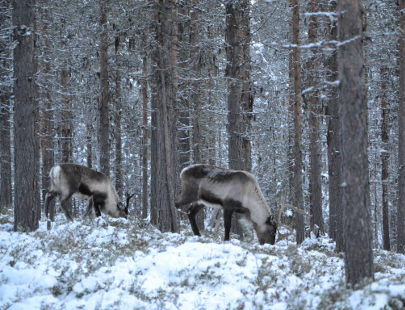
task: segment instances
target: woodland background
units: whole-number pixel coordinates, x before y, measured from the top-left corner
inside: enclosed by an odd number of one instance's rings
[[[126,193],[135,193],[129,213],[147,219],[162,231],[179,231],[179,216],[173,204],[179,191],[179,174],[182,168],[195,162],[251,171],[256,177],[274,214],[285,202],[305,210],[305,216],[297,214],[291,220],[296,232],[297,244],[305,239],[305,225],[316,234],[328,234],[337,243],[337,250],[352,254],[347,241],[358,235],[363,238],[354,248],[365,248],[365,257],[372,257],[372,247],[405,252],[405,188],[404,161],[405,85],[404,0],[398,1],[248,1],[174,0],[144,1],[48,1],[42,0],[16,1],[0,0],[0,89],[1,211],[14,207],[14,230],[31,231],[37,229],[50,168],[56,163],[72,162],[92,167],[109,175],[123,201]],[[76,202],[71,205],[78,217],[84,207]],[[358,183],[347,183],[353,170]],[[361,189],[357,196],[348,194],[351,189]],[[364,275],[372,277],[372,264],[371,268]]]

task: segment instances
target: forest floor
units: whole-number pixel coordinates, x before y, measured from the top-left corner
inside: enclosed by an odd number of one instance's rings
[[[204,237],[193,237],[188,223],[182,224],[182,232],[178,234],[160,232],[147,223],[131,217],[127,220],[104,217],[95,219],[77,219],[69,224],[62,215],[58,215],[51,231],[46,230],[46,222],[41,220],[39,230],[31,233],[13,233],[12,215],[11,211],[0,216],[0,309],[222,309],[405,309],[405,256],[381,250],[374,250],[375,272],[375,282],[364,284],[361,289],[353,290],[345,288],[344,263],[342,254],[335,253],[334,243],[329,238],[308,239],[298,248],[293,241],[284,240],[274,245],[260,246],[255,239],[245,243],[234,239],[229,242],[220,241],[221,237],[207,232]]]

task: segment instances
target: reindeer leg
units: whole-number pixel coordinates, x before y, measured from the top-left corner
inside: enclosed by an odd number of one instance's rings
[[[197,204],[192,204],[189,209],[188,217],[194,234],[200,236],[200,233],[195,219],[196,215],[204,206],[203,204],[199,204],[195,203]]]
[[[49,211],[50,218],[52,222],[55,221],[56,206],[54,202],[52,205],[51,203],[50,209],[50,213]]]
[[[47,193],[45,199],[45,214],[48,219],[49,211],[49,205],[52,200],[57,196],[57,192],[56,192],[51,191]]]
[[[47,220],[47,229],[50,230],[51,228],[51,221],[54,221],[54,213],[55,205],[52,205],[50,215],[51,217],[49,221],[49,206],[51,202],[57,195],[57,193],[52,191],[51,191],[47,193],[45,199],[45,213]]]
[[[101,195],[96,194],[94,195],[93,196],[93,204],[96,216],[99,217],[101,216],[100,205],[101,207],[104,202],[104,201],[102,197],[99,196]]]
[[[68,208],[68,204],[69,200],[72,196],[72,194],[68,196],[65,199],[61,200],[61,206],[64,212],[66,217],[69,221],[73,221],[73,220],[69,212]]]
[[[227,241],[230,239],[230,232],[232,219],[232,215],[234,211],[232,206],[227,205],[229,204],[224,204],[224,221],[225,235],[224,240]]]
[[[94,204],[94,208],[96,216],[99,217],[101,216],[100,205],[101,204]]]

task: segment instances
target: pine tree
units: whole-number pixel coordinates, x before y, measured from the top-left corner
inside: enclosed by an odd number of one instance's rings
[[[107,0],[102,0],[100,3],[99,35],[100,33],[100,88],[101,96],[99,104],[99,120],[98,139],[100,154],[100,169],[105,175],[110,176],[110,149],[109,130],[110,126],[109,117],[109,91],[108,68],[108,45],[107,22]]]
[[[309,119],[310,135],[309,139],[310,165],[310,203],[311,211],[310,228],[315,234],[324,233],[324,228],[322,212],[322,196],[321,173],[320,127],[320,116],[321,112],[320,105],[320,96],[318,76],[319,72],[318,55],[318,48],[312,48],[308,66],[309,72],[309,85],[312,89],[308,95],[309,111]],[[317,30],[318,26],[317,19],[313,14],[309,19],[309,25],[308,34],[309,44],[315,44],[317,40]],[[311,0],[310,5],[310,12],[315,14],[318,10],[317,0]]]
[[[294,117],[294,138],[293,155],[294,159],[293,174],[293,183],[294,193],[293,198],[294,204],[298,209],[303,209],[304,205],[303,199],[302,170],[302,125],[301,102],[301,68],[300,51],[298,47],[300,43],[299,34],[299,12],[300,4],[299,0],[291,0],[292,12],[292,20],[291,24],[292,34],[292,44],[295,46],[293,51],[291,60],[292,64],[293,72],[290,76],[293,80],[292,83],[294,91],[293,100],[293,107],[292,109]],[[302,214],[296,214],[295,217],[296,239],[297,244],[303,243],[304,238],[304,219]]]
[[[401,253],[405,253],[405,0],[400,0],[400,17],[399,24],[401,32],[401,36],[399,40],[399,52],[400,58],[399,62],[400,66],[399,70],[400,70],[399,106],[398,113],[399,135],[399,152],[398,156],[399,174],[398,186],[399,188],[398,216],[397,229],[397,251]]]
[[[177,87],[178,83],[177,70],[177,1],[173,0],[161,0],[155,3],[155,25],[156,45],[152,57],[152,97],[151,101],[152,105],[152,114],[151,159],[151,212],[152,222],[162,231],[178,232],[179,228],[177,214],[174,203],[174,198],[176,179],[176,134],[175,130],[176,121],[175,110],[177,99]]]
[[[39,224],[40,206],[39,196],[38,177],[37,173],[39,166],[39,160],[38,155],[39,143],[35,125],[37,121],[37,107],[35,87],[35,71],[36,67],[34,54],[35,14],[35,0],[22,1],[13,1],[13,14],[14,40],[19,43],[14,47],[14,85],[15,107],[14,129],[15,131],[14,141],[15,151],[15,189],[14,212],[15,216],[14,231],[32,231],[37,229]]]
[[[338,23],[340,44],[339,49],[339,102],[342,125],[342,187],[343,221],[345,265],[347,283],[353,286],[360,283],[364,278],[373,278],[374,274],[373,265],[372,238],[368,201],[369,183],[367,150],[366,109],[366,98],[364,78],[363,31],[362,6],[360,0],[341,0],[338,5],[339,19]]]

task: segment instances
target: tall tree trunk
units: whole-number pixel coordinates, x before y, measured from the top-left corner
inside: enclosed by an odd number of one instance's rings
[[[322,195],[321,172],[321,161],[320,138],[320,120],[319,120],[321,113],[319,98],[319,87],[318,76],[319,66],[317,58],[318,56],[318,48],[312,48],[311,58],[309,61],[309,87],[314,88],[309,94],[309,105],[310,113],[309,117],[310,135],[310,189],[310,205],[311,209],[310,228],[315,234],[324,233],[324,228],[322,212]],[[317,40],[317,29],[318,27],[316,17],[312,14],[309,19],[309,27],[308,32],[309,44],[314,44]],[[316,13],[318,10],[317,0],[311,0],[310,5],[310,12]]]
[[[142,217],[143,219],[147,218],[148,214],[148,105],[147,74],[147,57],[146,53],[143,57],[143,69],[142,76],[143,74],[142,85],[142,122],[143,126],[142,133]]]
[[[153,225],[158,226],[159,217],[158,208],[158,201],[157,196],[159,193],[158,182],[158,161],[159,157],[158,150],[158,128],[157,130],[158,122],[158,105],[159,107],[158,88],[159,86],[156,75],[156,71],[158,70],[158,63],[154,64],[154,59],[151,59],[152,64],[152,76],[150,85],[151,93],[151,138],[150,145],[151,152],[150,167],[151,173],[150,194],[150,220]]]
[[[202,163],[202,147],[204,143],[200,128],[201,116],[202,112],[200,92],[201,92],[199,84],[201,82],[195,81],[191,84],[192,93],[191,96],[191,101],[193,106],[192,127],[192,145],[193,163]],[[198,25],[196,25],[190,29],[190,44],[194,47],[191,53],[195,55],[192,64],[192,71],[194,76],[193,78],[197,81],[201,73],[201,64],[199,60],[200,59],[196,45],[198,44]],[[195,16],[190,18],[194,20],[199,17]]]
[[[84,97],[84,101],[85,103],[89,108],[84,115],[85,120],[86,124],[86,159],[87,167],[92,168],[93,166],[93,138],[96,134],[95,132],[95,128],[93,125],[93,121],[95,118],[95,112],[92,107],[96,107],[96,105],[92,100],[91,96],[87,96],[85,93]],[[88,89],[89,87],[89,83],[87,81],[86,85]]]
[[[250,6],[249,1],[243,0],[229,1],[226,6],[226,29],[225,33],[227,61],[226,73],[228,86],[228,124],[229,146],[229,168],[236,169],[251,170],[251,152],[249,132],[251,115],[253,103],[253,98],[251,93],[250,68]]]
[[[327,69],[328,71],[327,80],[330,84],[327,111],[327,133],[328,155],[329,189],[329,236],[336,241],[336,247],[337,251],[343,251],[343,240],[342,217],[343,213],[341,201],[341,134],[337,88],[336,83],[338,79],[337,51],[335,49],[327,61]],[[336,19],[331,19],[328,25],[329,37],[329,41],[337,41],[337,26]],[[331,1],[329,5],[329,12],[336,13],[336,2]]]
[[[92,139],[93,133],[93,127],[90,121],[88,120],[86,123],[86,139],[87,161],[87,166],[90,168],[94,167],[93,166],[93,161],[92,159],[93,155],[92,151],[93,147]]]
[[[192,121],[193,125],[192,130],[192,145],[193,163],[203,163],[202,149],[205,144],[204,138],[201,134],[201,125],[200,127],[202,112],[202,98],[201,75],[202,65],[201,61],[202,57],[201,52],[198,45],[200,40],[201,28],[200,22],[201,18],[200,10],[191,9],[190,18],[193,21],[190,26],[190,40],[192,60],[191,64],[192,72],[194,78],[191,87],[192,90],[191,101],[193,105],[193,117]],[[203,209],[196,215],[196,222],[200,231],[205,229],[204,221],[205,219],[205,210]],[[197,6],[199,1],[193,0],[191,5]]]
[[[240,71],[241,93],[242,126],[241,133],[243,156],[243,169],[247,171],[252,171],[251,136],[252,126],[251,124],[253,113],[254,96],[253,96],[251,76],[251,64],[250,45],[251,41],[250,20],[250,1],[246,1],[245,3],[242,3],[243,15],[242,13],[241,25],[239,29],[241,33],[242,45],[242,61]]]
[[[398,162],[399,170],[398,183],[399,191],[398,212],[397,235],[397,251],[400,253],[405,253],[405,0],[400,0],[400,6],[399,8],[401,13],[399,23],[401,34],[399,41],[399,66],[400,76],[399,97],[400,99],[398,113],[399,139],[399,145]]]
[[[73,152],[72,147],[72,133],[73,125],[72,104],[71,99],[69,95],[68,84],[69,75],[67,67],[67,63],[65,63],[63,68],[61,72],[62,104],[61,118],[60,131],[60,150],[62,155],[61,159],[62,163],[68,163],[72,161],[72,157]],[[66,202],[66,206],[68,209],[70,214],[74,215],[72,203],[72,198],[68,198],[70,199]],[[50,211],[51,217],[51,221],[55,213],[53,205],[52,204]]]
[[[99,23],[100,45],[100,80],[101,98],[99,104],[99,116],[98,139],[100,154],[100,170],[109,177],[110,173],[110,160],[109,123],[109,93],[108,70],[108,48],[107,25],[107,0],[100,0],[100,19]]]
[[[303,209],[302,171],[302,126],[301,103],[301,68],[299,44],[300,44],[299,35],[299,0],[291,0],[292,10],[293,8],[292,25],[292,42],[295,47],[293,52],[292,59],[294,71],[294,81],[293,85],[294,91],[294,134],[295,132],[294,141],[294,146],[293,150],[294,158],[294,172],[293,176],[294,190],[294,204],[298,209]],[[296,239],[297,244],[301,244],[304,239],[304,219],[303,215],[296,213],[295,217]]]
[[[42,169],[41,176],[42,180],[42,199],[44,200],[49,187],[49,172],[54,164],[54,148],[53,139],[54,135],[52,102],[51,95],[51,82],[49,78],[51,70],[49,55],[45,53],[45,56],[41,62],[41,70],[43,71],[43,75],[46,79],[44,83],[46,85],[43,89],[42,103],[41,132]],[[43,33],[44,42],[43,43],[46,49],[45,52],[49,52],[50,43],[47,37],[49,33],[49,27],[47,23],[43,23],[42,33]],[[50,214],[54,215],[54,201],[52,201],[50,207]],[[55,218],[51,218],[52,222]]]
[[[227,62],[226,71],[228,94],[227,103],[228,101],[228,120],[227,124],[228,138],[228,153],[229,169],[243,169],[243,156],[241,134],[242,134],[241,115],[241,89],[239,77],[237,74],[240,64],[242,58],[241,53],[241,39],[238,35],[238,29],[241,22],[241,8],[235,6],[241,2],[239,0],[235,3],[231,1],[226,4],[226,26],[225,35]],[[231,225],[233,233],[237,233],[243,240],[243,232],[238,220],[238,216],[234,214]]]
[[[40,144],[40,125],[39,118],[40,120],[39,109],[40,111],[39,104],[39,90],[38,83],[34,82],[33,87],[34,85],[32,97],[35,98],[34,103],[35,108],[34,111],[35,116],[34,129],[35,134],[34,137],[36,141],[34,150],[35,154],[34,153],[35,163],[35,173],[36,183],[37,189],[36,189],[32,198],[35,201],[40,205],[36,208],[38,220],[41,218],[41,199],[40,176],[41,171],[40,166],[41,164],[40,159],[41,155]],[[37,49],[38,44],[36,40],[38,35],[34,35],[34,62],[35,82],[38,78],[37,79],[38,70],[38,47]],[[37,18],[34,18],[34,29],[36,34],[37,28]],[[34,15],[36,14],[34,10]]]
[[[365,278],[374,278],[372,243],[372,233],[370,227],[370,218],[368,201],[369,181],[367,152],[366,117],[366,102],[364,76],[362,7],[360,0],[343,0],[338,3],[339,21],[339,39],[340,43],[339,50],[339,102],[342,125],[342,191],[344,244],[345,250],[345,265],[347,284],[354,286]]]
[[[387,88],[388,70],[386,67],[382,67],[380,71],[381,85],[381,98],[382,120],[381,126],[382,142],[382,150],[381,154],[382,170],[381,174],[382,190],[383,218],[383,248],[386,250],[390,250],[389,218],[389,160],[390,156],[389,147],[389,105],[387,101],[386,95]]]
[[[121,126],[122,112],[121,89],[121,83],[120,64],[119,60],[118,53],[120,46],[120,42],[119,29],[116,29],[115,46],[115,64],[116,68],[115,75],[115,98],[114,129],[113,127],[115,142],[115,162],[114,166],[115,172],[115,188],[120,199],[122,199],[123,195],[122,156],[122,133]]]
[[[226,72],[228,91],[228,121],[227,125],[228,135],[228,152],[229,168],[234,169],[251,170],[251,154],[250,139],[249,135],[251,114],[253,105],[253,100],[251,95],[250,66],[250,2],[246,0],[228,1],[226,7],[226,25],[225,36],[227,61]],[[232,224],[232,230],[243,238],[243,233],[235,215]]]
[[[178,123],[177,136],[178,140],[177,149],[178,153],[179,171],[191,163],[191,112],[193,102],[191,98],[193,90],[191,86],[193,77],[190,69],[192,60],[190,60],[196,56],[192,54],[193,50],[190,45],[191,37],[191,23],[195,22],[185,16],[189,16],[191,3],[180,1],[179,6],[179,14],[184,17],[180,21],[178,29],[178,38],[180,47],[178,55],[178,62],[182,71],[187,73],[184,78],[179,81],[179,101],[177,115],[178,113]]]
[[[7,207],[11,206],[12,202],[11,171],[11,158],[10,123],[10,91],[4,88],[1,90],[0,101],[0,165],[1,169],[0,174],[0,210]],[[3,70],[4,66],[0,69]]]
[[[366,125],[365,129],[366,133],[366,140],[367,144],[366,148],[368,149],[369,145],[369,113],[368,96],[369,80],[368,73],[369,69],[368,60],[368,50],[367,41],[369,40],[363,40],[364,66],[363,75],[365,86],[365,103]],[[363,32],[367,31],[368,24],[367,17],[367,10],[362,14],[363,22]],[[366,205],[369,206],[370,218],[371,220],[371,200],[370,187],[366,195]],[[367,166],[369,167],[369,161]],[[368,175],[368,176],[370,180],[370,175]],[[367,162],[368,160],[368,155],[367,157]],[[372,226],[369,227],[372,229]]]
[[[60,145],[61,143],[62,162],[67,163],[71,162],[72,158],[72,129],[73,125],[72,104],[70,97],[68,94],[68,83],[69,75],[66,62],[61,72],[62,100],[61,129],[61,138]]]
[[[294,98],[295,98],[294,94],[294,90],[291,86],[288,93],[289,97],[288,98],[288,155],[287,153],[288,159],[288,182],[289,186],[288,187],[287,200],[293,204],[295,203],[295,192],[294,187],[295,189],[294,178],[294,134],[295,136],[294,127],[294,108],[295,104]],[[294,85],[294,60],[293,62],[294,51],[290,49],[289,56],[289,81],[290,85]]]
[[[115,101],[115,122],[114,120],[115,126],[114,128],[115,132],[115,188],[121,200],[123,196],[122,163],[122,138],[121,123],[122,113],[121,90],[121,78],[119,69],[116,70],[115,83],[116,88],[115,91],[116,96]]]
[[[379,242],[378,238],[379,234],[379,230],[378,229],[379,223],[378,218],[379,220],[378,211],[378,206],[379,204],[377,190],[377,182],[374,182],[374,211],[374,217],[372,217],[373,222],[374,226],[373,246],[374,248],[378,248],[379,246]],[[377,157],[377,153],[375,153],[375,157],[374,162],[375,162],[374,167],[374,171],[377,171],[377,161],[378,161]]]
[[[8,60],[11,58],[10,51],[8,47],[9,42],[7,37],[3,36],[0,40],[0,110],[0,211],[11,206],[12,202],[12,190],[11,147],[10,124],[11,108],[10,99],[12,90],[10,82],[11,78],[10,74],[11,70],[11,66]],[[11,2],[8,0],[3,2],[3,8],[0,13],[0,25],[1,29],[11,29],[11,20],[10,16],[11,10]]]
[[[218,72],[217,59],[215,52],[211,52],[209,56],[209,61],[203,64],[203,69],[206,75],[210,77],[206,84],[207,88],[203,90],[202,94],[203,98],[207,98],[209,108],[214,109],[216,105],[216,100],[214,92],[210,91],[215,88],[215,81],[218,76]],[[221,154],[219,149],[223,149],[220,142],[219,144],[220,139],[219,126],[218,129],[212,131],[207,154],[208,162],[211,165],[215,165],[222,166],[220,162]],[[211,26],[207,26],[207,40],[213,40],[216,35]],[[216,120],[212,119],[210,124],[214,124]]]
[[[201,127],[200,125],[202,113],[201,80],[201,70],[202,66],[201,61],[201,52],[198,46],[201,32],[200,19],[200,10],[192,9],[190,13],[190,20],[192,21],[190,25],[190,43],[191,51],[190,49],[191,67],[192,76],[191,89],[191,102],[193,106],[192,127],[192,145],[193,163],[203,163],[202,152],[202,148],[205,143],[203,136],[201,134]],[[200,231],[205,229],[204,221],[205,219],[205,210],[203,209],[198,212],[196,219],[196,223]],[[196,7],[199,1],[193,0],[191,4]]]
[[[14,47],[14,84],[15,106],[14,128],[15,132],[14,142],[15,154],[15,191],[16,193],[14,203],[15,203],[14,210],[14,231],[33,231],[38,228],[40,207],[37,171],[39,161],[37,157],[38,141],[35,124],[37,116],[37,111],[35,94],[35,61],[34,52],[35,40],[34,36],[35,32],[34,26],[35,20],[35,0],[28,0],[26,1],[13,1],[13,14],[14,40],[19,43]]]
[[[155,211],[150,214],[157,217],[151,221],[156,224],[161,231],[166,231],[177,232],[179,228],[176,209],[174,203],[174,198],[176,179],[176,142],[175,127],[176,123],[175,112],[177,97],[177,86],[178,80],[176,67],[177,63],[177,0],[159,0],[155,5],[155,19],[156,41],[158,45],[154,49],[152,58],[153,62],[152,125],[157,127],[152,131],[152,138],[151,143],[153,147],[152,151],[156,150],[156,156],[152,161],[152,174],[151,185],[153,190],[151,200],[151,209]]]
[[[41,126],[42,124],[41,137],[42,163],[42,170],[41,174],[42,182],[42,198],[44,201],[47,190],[48,191],[50,184],[49,174],[50,170],[54,164],[54,147],[53,140],[54,134],[53,121],[52,102],[48,91],[44,98],[42,113],[42,119]],[[49,206],[50,210],[50,215],[51,221],[54,221],[55,207],[55,203],[56,202],[52,201]]]

